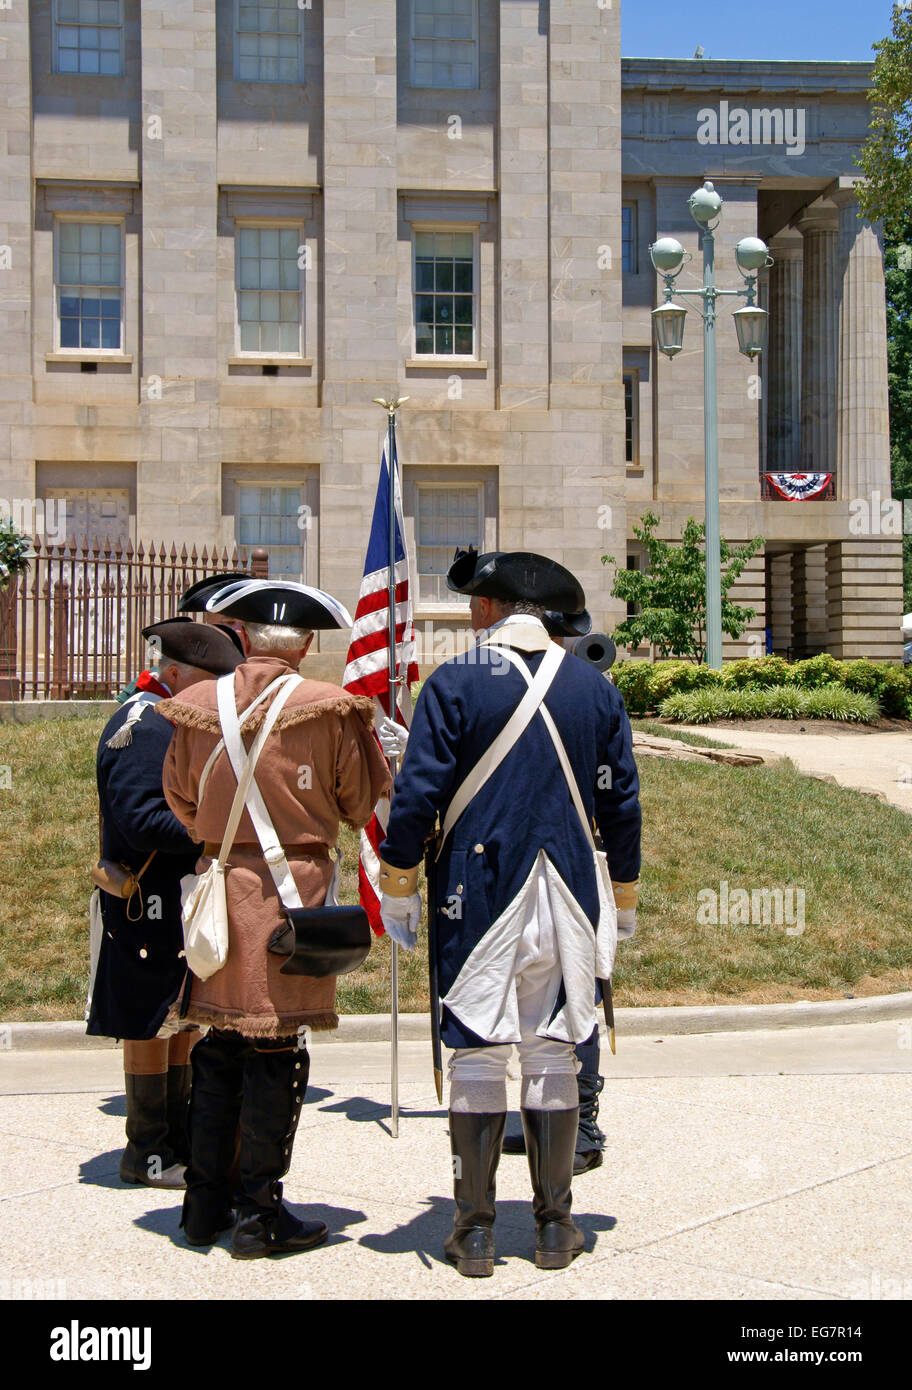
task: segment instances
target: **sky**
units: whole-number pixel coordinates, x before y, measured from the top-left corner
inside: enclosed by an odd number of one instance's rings
[[[706,58],[725,60],[755,59],[822,60],[874,60],[871,45],[891,33],[892,0],[755,0],[747,4],[742,0],[621,0],[622,52],[624,57],[693,58],[697,45],[704,47]],[[754,12],[757,22],[745,22],[746,13]]]

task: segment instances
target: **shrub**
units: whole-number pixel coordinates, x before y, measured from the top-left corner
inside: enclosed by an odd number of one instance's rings
[[[655,663],[650,684],[650,693],[655,708],[669,695],[717,685],[721,683],[721,673],[703,665],[681,660]]]
[[[644,660],[628,660],[617,665],[612,672],[614,683],[624,699],[628,714],[635,715],[645,714],[655,707],[651,695],[651,679],[654,668],[651,662]]]
[[[780,685],[789,682],[791,669],[785,658],[774,656],[765,656],[761,658],[751,658],[734,661],[725,665],[722,674],[723,684],[727,687],[762,686]]]
[[[793,682],[803,688],[808,689],[841,681],[842,664],[827,653],[821,653],[814,657],[795,663],[791,669]]]
[[[761,688],[727,688],[711,687],[673,694],[663,701],[659,711],[662,716],[677,722],[704,724],[721,719],[756,719],[761,718],[804,719],[829,719],[867,723],[875,721],[880,713],[877,701],[868,694],[851,691],[836,682],[804,690],[791,684]]]
[[[855,660],[841,663],[841,681],[848,690],[871,695],[878,701],[884,714],[893,717],[906,717],[906,703],[912,691],[909,678],[904,668],[889,663]]]

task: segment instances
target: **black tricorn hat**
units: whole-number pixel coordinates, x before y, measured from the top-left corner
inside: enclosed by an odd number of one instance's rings
[[[575,615],[560,612],[550,611],[545,612],[542,620],[549,635],[554,638],[585,636],[591,632],[592,626],[592,619],[588,609],[584,608],[581,612]]]
[[[313,587],[290,581],[245,578],[241,581],[232,581],[211,595],[206,605],[206,612],[244,622],[281,625],[312,630],[338,629],[352,626],[353,620],[345,606],[331,595]]]
[[[145,627],[141,635],[159,651],[164,660],[173,660],[217,676],[231,673],[243,660],[243,652],[222,626],[199,623],[186,616],[179,616]]]
[[[459,593],[490,597],[506,601],[526,601],[567,615],[580,614],[585,608],[585,593],[576,578],[565,568],[549,558],[530,552],[491,552],[480,554],[472,546],[467,550],[458,550],[447,575],[448,588]]]
[[[205,613],[207,599],[219,589],[229,583],[239,581],[251,577],[244,571],[227,571],[220,574],[206,576],[189,586],[182,595],[178,608],[178,613]]]

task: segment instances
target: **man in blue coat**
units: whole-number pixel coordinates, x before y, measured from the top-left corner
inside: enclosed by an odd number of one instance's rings
[[[394,796],[381,857],[382,919],[387,932],[406,949],[415,944],[420,908],[416,877],[423,849],[439,815],[444,839],[436,862],[435,931],[444,1043],[455,1050],[450,1063],[450,1130],[457,1211],[445,1252],[461,1273],[471,1277],[492,1274],[495,1177],[504,1133],[507,1064],[513,1043],[519,1046],[522,1075],[522,1118],[533,1188],[538,1268],[565,1268],[584,1246],[582,1234],[572,1221],[570,1192],[579,1115],[575,1045],[591,1037],[595,1023],[596,981],[610,976],[621,910],[623,935],[632,933],[640,863],[640,811],[631,732],[621,696],[599,673],[553,644],[541,619],[546,610],[581,613],[586,599],[575,577],[555,562],[527,552],[479,554],[460,551],[447,577],[450,589],[467,594],[478,645],[436,669],[422,689]],[[615,893],[601,880],[592,839],[593,816],[604,843]]]
[[[190,1083],[189,1052],[199,1030],[181,1030],[175,1006],[186,978],[181,919],[181,877],[193,873],[200,852],[166,803],[162,783],[163,765],[173,733],[171,724],[148,713],[157,702],[196,683],[232,671],[243,659],[242,649],[227,630],[176,617],[146,628],[142,634],[156,651],[157,663],[138,682],[140,689],[121,706],[102,731],[96,760],[101,823],[101,859],[141,873],[138,889],[129,900],[99,889],[102,930],[99,956],[92,983],[87,1033],[123,1039],[128,1141],[121,1160],[120,1175],[124,1182],[167,1188],[184,1187]]]

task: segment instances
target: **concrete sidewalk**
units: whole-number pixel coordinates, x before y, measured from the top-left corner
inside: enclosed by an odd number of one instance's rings
[[[388,1138],[388,1049],[383,1043],[346,1043],[315,1049],[311,1080],[285,1194],[294,1207],[328,1221],[331,1241],[313,1253],[248,1264],[229,1259],[226,1236],[207,1253],[186,1247],[178,1230],[180,1195],[123,1186],[117,1175],[124,1115],[120,1054],[112,1050],[0,1052],[0,1291],[15,1298],[26,1287],[69,1298],[389,1298],[403,1299],[743,1298],[778,1299],[912,1297],[912,1106],[912,1027],[907,1019],[833,1027],[622,1039],[618,1057],[604,1056],[603,1127],[610,1133],[605,1165],[574,1183],[574,1212],[587,1237],[587,1250],[568,1271],[541,1273],[532,1264],[533,1234],[525,1160],[504,1157],[498,1177],[498,1262],[493,1280],[463,1281],[441,1256],[453,1213],[445,1113],[434,1098],[427,1045],[410,1041],[400,1045],[403,1111],[398,1141]]]
[[[864,731],[840,727],[832,733],[771,733],[749,729],[682,725],[673,726],[686,735],[696,734],[748,752],[772,752],[788,757],[799,771],[810,775],[833,778],[839,785],[862,791],[881,793],[887,801],[905,811],[912,813],[912,734],[899,731]]]

